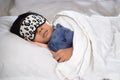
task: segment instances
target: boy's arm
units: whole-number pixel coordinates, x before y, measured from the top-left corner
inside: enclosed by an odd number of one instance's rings
[[[29,39],[25,39],[29,42],[35,44],[41,47],[48,48],[48,45],[46,44],[41,43],[37,42],[31,41]]]
[[[41,47],[48,48],[48,45],[46,44],[35,42],[33,43]]]
[[[61,49],[56,52],[52,52],[54,58],[59,62],[63,62],[68,61],[71,57],[73,52],[73,48],[71,47],[72,48]]]
[[[39,43],[40,42],[35,42],[29,41],[29,42],[37,45],[41,47],[48,48],[49,49],[47,44]]]
[[[61,49],[56,52],[54,52],[50,50],[52,54],[56,61],[57,60],[59,62],[63,62],[67,61],[71,58],[73,51],[73,47],[68,48],[62,49]],[[31,42],[30,40],[31,43],[36,44],[41,47],[48,48],[49,49],[47,44],[40,43],[36,42]]]

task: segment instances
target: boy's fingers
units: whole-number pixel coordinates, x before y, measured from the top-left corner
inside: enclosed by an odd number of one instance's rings
[[[55,52],[50,50],[53,56],[55,55]]]
[[[60,59],[60,57],[58,56],[53,57],[55,58],[55,60],[59,61]]]
[[[60,57],[57,53],[53,52],[52,53],[54,58],[56,58],[54,59],[58,61],[60,58]]]
[[[65,60],[62,56],[54,52],[53,55],[54,59],[57,60],[60,64],[60,62],[64,62]]]
[[[60,62],[64,62],[65,61],[64,58],[60,58],[58,61],[60,64]]]

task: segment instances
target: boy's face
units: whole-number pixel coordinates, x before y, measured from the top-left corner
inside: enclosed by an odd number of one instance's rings
[[[53,32],[53,27],[52,27],[46,23],[45,22],[42,26],[38,27],[36,33],[35,37],[34,42],[47,43],[50,39]]]

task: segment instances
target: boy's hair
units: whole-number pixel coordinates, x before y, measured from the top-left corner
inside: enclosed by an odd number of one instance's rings
[[[26,38],[23,36],[21,36],[20,32],[20,28],[22,24],[22,23],[25,19],[27,16],[32,15],[39,15],[43,17],[42,15],[32,12],[26,12],[26,13],[19,15],[17,19],[15,20],[10,29],[10,33],[11,32],[17,35],[22,38]]]

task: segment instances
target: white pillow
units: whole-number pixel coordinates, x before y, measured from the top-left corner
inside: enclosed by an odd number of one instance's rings
[[[4,17],[0,18],[0,38],[1,36],[0,43],[0,78],[11,77],[29,76],[41,76],[50,80],[56,80],[58,79],[56,74],[55,72],[55,68],[57,63],[56,60],[54,60],[49,50],[46,49],[30,43],[24,40],[16,35],[9,32],[9,29],[16,17],[11,17],[7,16],[9,17]]]

